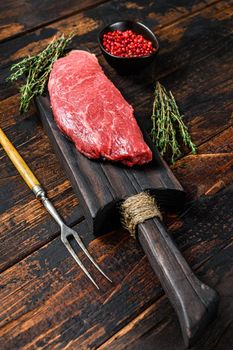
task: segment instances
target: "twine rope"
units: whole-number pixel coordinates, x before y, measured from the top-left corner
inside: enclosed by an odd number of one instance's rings
[[[159,217],[162,221],[162,216],[156,203],[156,200],[146,192],[142,192],[132,196],[126,199],[121,206],[121,210],[122,224],[130,233],[136,239],[136,231],[137,225],[149,219],[155,217]]]

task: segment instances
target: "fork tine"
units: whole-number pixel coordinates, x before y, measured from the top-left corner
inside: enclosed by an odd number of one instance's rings
[[[90,254],[89,252],[83,243],[77,232],[74,231],[73,234],[73,236],[80,247],[89,259],[98,270],[106,279],[112,283],[112,281],[104,272],[99,266]]]
[[[77,255],[74,251],[72,247],[66,238],[62,238],[64,239],[62,241],[68,250],[79,266],[95,286],[97,289],[101,289],[99,287],[88,271],[82,263],[78,256]]]

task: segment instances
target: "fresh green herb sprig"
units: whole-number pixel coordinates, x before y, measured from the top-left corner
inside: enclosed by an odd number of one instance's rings
[[[181,156],[181,147],[178,140],[181,139],[183,144],[187,146],[191,150],[193,154],[196,154],[196,146],[192,141],[187,128],[183,121],[183,117],[180,113],[174,97],[171,91],[167,91],[158,81],[156,84],[154,95],[153,109],[151,118],[152,120],[152,125],[151,136],[153,141],[160,151],[161,155],[170,152],[171,156],[171,163],[174,163],[177,158]]]
[[[43,51],[33,56],[29,56],[23,59],[11,67],[11,75],[6,79],[9,81],[16,81],[25,74],[26,79],[26,83],[20,87],[20,112],[25,112],[28,110],[30,102],[35,96],[42,95],[45,89],[48,78],[52,68],[53,63],[60,57],[63,55],[65,49],[72,39],[75,34],[71,33],[66,37],[63,35],[59,37],[52,40]]]

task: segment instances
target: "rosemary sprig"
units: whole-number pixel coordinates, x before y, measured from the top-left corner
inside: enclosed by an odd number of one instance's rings
[[[64,34],[58,38],[54,38],[47,46],[43,51],[38,54],[33,56],[29,56],[23,59],[19,62],[11,66],[11,75],[7,79],[7,81],[15,81],[24,75],[26,76],[26,83],[20,87],[20,112],[25,112],[28,110],[30,102],[35,96],[42,95],[45,89],[48,78],[52,68],[53,63],[60,57],[63,55],[65,49],[72,39],[75,34],[71,33],[65,38]]]
[[[178,139],[181,138],[183,144],[190,148],[193,154],[196,154],[196,146],[192,141],[187,128],[183,121],[183,117],[180,113],[174,97],[171,91],[167,91],[158,81],[155,88],[153,107],[151,119],[152,119],[152,125],[151,136],[153,141],[156,145],[162,155],[169,152],[171,153],[171,163],[174,163],[177,158],[182,154],[180,145]]]

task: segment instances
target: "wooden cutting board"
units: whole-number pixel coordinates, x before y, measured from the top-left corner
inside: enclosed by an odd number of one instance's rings
[[[36,98],[36,103],[45,129],[54,148],[63,166],[81,203],[86,218],[90,228],[94,234],[99,235],[109,231],[120,222],[119,204],[128,197],[147,190],[156,197],[156,201],[161,205],[177,207],[183,202],[185,195],[181,186],[165,162],[161,158],[145,132],[143,136],[153,152],[153,161],[146,165],[129,168],[120,164],[96,160],[90,160],[77,151],[73,143],[66,138],[59,130],[54,121],[48,96]],[[218,303],[218,297],[215,291],[200,281],[193,273],[167,231],[161,220],[156,216],[137,225],[137,238],[147,256],[152,267],[157,275],[179,318],[185,343],[188,347],[199,338],[206,326],[215,316]]]

